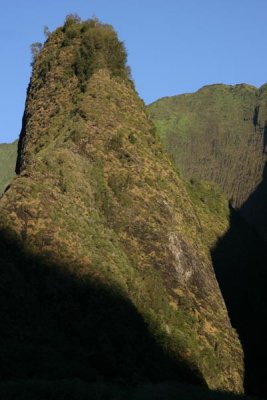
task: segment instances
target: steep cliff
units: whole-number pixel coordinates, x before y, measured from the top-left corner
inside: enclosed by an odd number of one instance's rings
[[[258,89],[244,84],[229,86],[221,84],[217,85],[206,86],[195,93],[163,98],[148,106],[151,116],[157,127],[166,148],[173,158],[176,165],[186,179],[195,178],[203,180],[216,182],[232,201],[234,207],[240,207],[261,181],[264,165],[266,161],[267,107],[267,84]]]
[[[23,128],[20,136],[16,178],[0,201],[1,261],[2,286],[1,291],[1,341],[6,345],[0,372],[5,379],[37,378],[42,379],[77,377],[86,380],[122,378],[132,382],[148,379],[156,381],[171,378],[206,384],[211,388],[242,392],[243,370],[243,355],[237,336],[232,327],[211,264],[206,244],[202,241],[199,221],[185,186],[163,150],[141,100],[137,97],[126,66],[126,53],[111,27],[92,20],[83,23],[70,16],[63,27],[56,30],[49,38],[35,60],[26,105]]]
[[[12,179],[15,175],[15,167],[17,155],[17,141],[13,142],[15,143],[5,144],[0,144],[0,195],[1,195]]]

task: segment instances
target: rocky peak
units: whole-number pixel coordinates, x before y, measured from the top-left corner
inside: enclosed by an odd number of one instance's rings
[[[6,239],[12,237],[27,256],[25,271],[17,260],[3,256],[3,265],[12,264],[12,271],[20,270],[22,284],[31,270],[30,281],[34,282],[24,300],[19,303],[36,326],[28,328],[26,338],[37,341],[38,319],[30,317],[32,311],[27,302],[29,296],[39,310],[44,326],[46,321],[51,330],[47,336],[42,334],[41,342],[49,347],[60,331],[66,341],[77,337],[82,346],[83,362],[86,368],[93,368],[96,376],[106,376],[110,370],[118,377],[125,374],[129,380],[141,372],[134,352],[141,353],[137,341],[127,348],[128,337],[139,337],[138,331],[128,331],[132,326],[120,318],[115,321],[116,329],[113,333],[114,320],[118,314],[116,300],[108,305],[109,313],[107,317],[104,301],[95,308],[95,299],[73,291],[71,305],[60,284],[54,292],[51,276],[55,269],[69,276],[84,288],[81,293],[87,293],[85,287],[92,283],[121,298],[136,311],[156,344],[171,362],[166,370],[167,379],[176,374],[176,378],[196,381],[212,388],[238,392],[242,392],[243,370],[243,356],[238,338],[230,323],[225,305],[215,278],[207,248],[201,237],[201,227],[184,184],[164,151],[142,101],[137,95],[129,76],[125,50],[111,27],[94,20],[83,23],[73,18],[52,34],[35,60],[32,79],[29,87],[23,126],[20,139],[17,169],[19,176],[0,201],[0,231],[5,232],[4,247],[10,250],[11,242]],[[156,363],[150,352],[151,346],[142,349],[142,371],[144,377],[160,380]],[[5,313],[6,327],[11,320],[21,323],[13,309]],[[101,329],[92,337],[90,326],[96,319]],[[31,371],[25,366],[22,372],[31,378]],[[16,341],[19,329],[12,332],[12,340]],[[64,367],[60,364],[59,376],[65,376]],[[72,372],[73,376],[82,376],[83,372]],[[126,336],[118,341],[117,333]],[[89,335],[90,341],[79,340]],[[102,366],[96,361],[103,358]],[[40,372],[39,379],[46,375]],[[7,267],[7,281],[10,273]]]

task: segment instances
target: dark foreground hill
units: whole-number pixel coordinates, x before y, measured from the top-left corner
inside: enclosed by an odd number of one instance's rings
[[[0,195],[1,195],[12,179],[15,175],[15,167],[17,155],[17,141],[13,142],[15,143],[7,144],[0,144]]]
[[[235,207],[240,207],[249,196],[261,182],[264,166],[266,161],[267,115],[267,84],[258,89],[244,84],[229,86],[221,84],[217,85],[206,86],[195,93],[164,98],[157,101],[149,106],[149,111],[166,148],[171,155],[178,169],[187,180],[194,178],[206,181],[216,182],[224,191]]]
[[[0,327],[1,353],[0,376],[2,380],[16,382],[43,382],[78,379],[87,382],[112,382],[128,384],[174,380],[232,392],[242,392],[243,378],[243,355],[239,341],[231,325],[212,267],[207,245],[202,238],[199,220],[186,188],[161,146],[143,103],[138,97],[129,76],[124,48],[111,27],[92,20],[83,23],[70,16],[64,26],[52,33],[35,60],[19,142],[18,175],[0,201],[0,252],[1,270],[0,305],[1,323]]]

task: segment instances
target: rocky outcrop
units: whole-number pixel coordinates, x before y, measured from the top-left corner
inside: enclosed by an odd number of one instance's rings
[[[133,381],[145,379],[159,380],[172,378],[205,384],[211,388],[242,393],[243,371],[243,356],[238,338],[232,327],[213,271],[206,244],[201,239],[201,230],[196,213],[183,182],[165,153],[146,112],[143,102],[139,99],[129,78],[125,50],[111,27],[94,20],[83,23],[72,17],[51,35],[35,61],[27,99],[23,129],[20,137],[17,167],[18,176],[0,201],[1,261],[3,278],[6,283],[1,290],[1,340],[7,341],[1,372],[2,376],[19,378],[76,377],[87,380],[113,378]]]

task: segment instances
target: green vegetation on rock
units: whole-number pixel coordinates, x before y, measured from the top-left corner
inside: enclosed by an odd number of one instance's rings
[[[157,101],[148,107],[151,117],[155,124],[166,149],[171,155],[178,169],[184,178],[188,180],[195,178],[200,180],[216,182],[231,200],[234,206],[240,207],[261,181],[264,165],[266,161],[265,147],[266,143],[267,111],[267,96],[266,85],[259,89],[249,85],[241,84],[234,86],[219,84],[204,87],[195,93],[164,98]]]
[[[212,249],[220,238],[226,233],[230,226],[230,215],[229,202],[219,186],[211,182],[201,182],[192,178],[190,182],[186,182],[187,189],[201,227],[201,234],[202,238],[207,245],[208,249]]]
[[[51,380],[76,378],[91,382],[109,379],[131,383],[172,379],[205,385],[212,389],[239,392],[243,390],[243,353],[236,333],[232,328],[212,267],[206,242],[201,236],[202,229],[194,206],[185,185],[165,153],[147,113],[143,102],[136,93],[129,77],[125,50],[112,28],[95,20],[82,22],[76,18],[68,18],[64,26],[52,33],[35,59],[20,138],[17,168],[18,176],[0,201],[0,252],[2,281],[6,283],[1,290],[1,319],[0,338],[5,347],[0,373],[5,380]],[[203,186],[206,197],[211,189]]]
[[[266,205],[267,196],[266,163],[267,107],[267,84],[258,89],[243,84],[234,86],[218,85],[207,86],[192,94],[188,94],[162,99],[149,106],[150,115],[156,126],[163,143],[183,176],[187,181],[186,186],[201,227],[201,235],[211,252],[216,276],[223,294],[233,326],[237,329],[245,354],[245,388],[250,393],[267,396],[266,371],[265,331],[267,302],[266,293],[266,240],[267,236],[266,225],[267,218]]]
[[[10,183],[12,179],[15,175],[15,168],[17,153],[17,141],[13,142],[15,143],[7,144],[0,144],[0,195],[3,193],[6,188]]]

